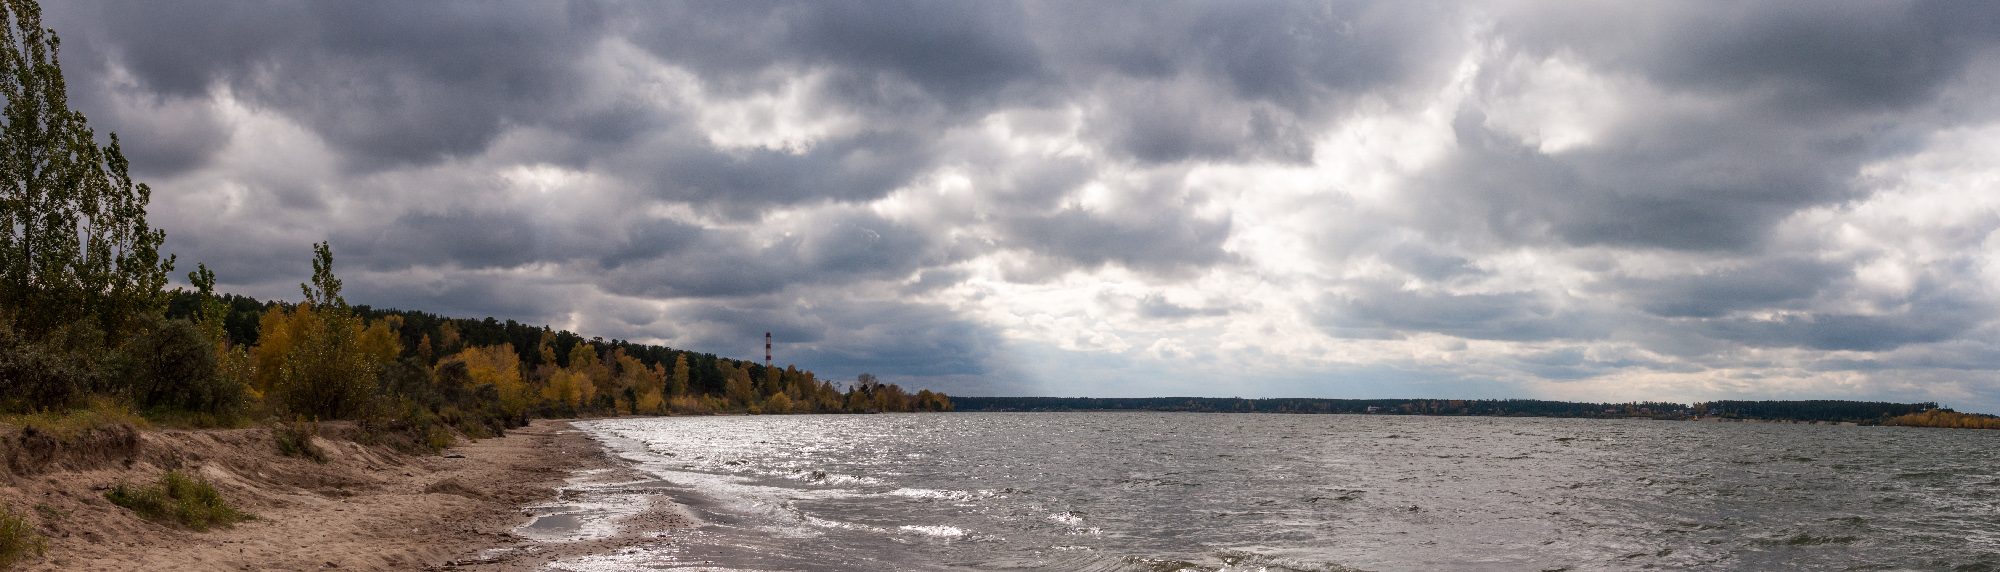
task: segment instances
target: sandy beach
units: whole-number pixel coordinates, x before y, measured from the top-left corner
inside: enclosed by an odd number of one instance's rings
[[[0,490],[0,498],[24,514],[49,539],[48,553],[16,567],[33,571],[121,570],[227,571],[302,570],[534,570],[553,560],[617,548],[622,543],[639,541],[627,529],[657,530],[687,525],[692,521],[665,496],[625,521],[620,533],[580,542],[533,540],[513,533],[539,513],[527,509],[560,501],[561,488],[584,480],[606,482],[641,479],[604,456],[601,447],[563,420],[538,420],[501,437],[460,444],[436,456],[412,456],[351,441],[352,427],[328,425],[317,442],[330,459],[325,464],[278,455],[268,429],[144,431],[121,437],[131,445],[58,452],[25,461],[12,454],[11,486]],[[197,533],[148,522],[108,502],[102,494],[118,482],[145,484],[169,468],[205,475],[234,506],[258,518],[231,528]]]

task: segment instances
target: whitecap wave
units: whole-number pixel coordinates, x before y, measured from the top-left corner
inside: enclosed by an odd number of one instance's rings
[[[930,525],[926,526],[914,525],[899,526],[899,530],[935,537],[947,538],[952,537],[962,537],[967,535],[966,531],[956,527],[944,525]]]

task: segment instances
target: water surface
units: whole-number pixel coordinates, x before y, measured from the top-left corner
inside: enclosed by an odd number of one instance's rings
[[[1666,569],[2000,570],[2000,433],[1964,430],[1518,418],[1109,412],[1105,413],[986,413],[618,419],[577,423],[686,502],[705,524],[690,530],[660,531],[657,547],[597,557],[574,569],[892,570],[1611,570]]]

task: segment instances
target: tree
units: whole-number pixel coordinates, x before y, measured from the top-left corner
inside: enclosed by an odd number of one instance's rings
[[[397,358],[401,348],[391,322],[377,321],[371,325],[353,311],[340,295],[341,283],[332,273],[332,257],[328,243],[315,243],[314,276],[311,284],[300,284],[306,300],[288,312],[280,309],[267,313],[260,324],[259,345],[250,352],[256,364],[255,387],[284,413],[330,418],[347,418],[365,414],[378,375]]]
[[[530,398],[527,385],[522,376],[520,359],[510,343],[500,345],[468,348],[447,359],[439,368],[452,361],[462,362],[474,387],[491,385],[498,396],[500,413],[508,418],[523,415],[529,404]]]
[[[243,347],[234,347],[226,328],[228,306],[214,293],[215,275],[199,263],[197,271],[188,273],[191,283],[196,286],[201,303],[201,308],[195,323],[213,347],[217,364],[217,371],[222,383],[232,383],[244,387],[231,389],[241,393],[253,383],[252,377],[253,369],[249,353]]]
[[[175,260],[158,256],[164,233],[148,227],[145,216],[151,188],[133,183],[115,133],[108,147],[100,147],[82,114],[67,108],[66,88],[58,62],[59,40],[53,30],[41,27],[39,6],[32,0],[0,0],[6,22],[0,26],[0,91],[7,99],[4,128],[0,128],[0,305],[16,311],[22,328],[40,334],[78,321],[91,321],[115,339],[122,337],[128,319],[161,308],[166,300],[161,290]]]
[[[674,396],[686,395],[689,391],[690,375],[690,369],[686,354],[678,354],[672,371],[670,394]]]
[[[599,390],[611,391],[609,370],[600,360],[600,355],[595,345],[586,343],[574,345],[568,355],[568,371],[575,380],[577,407],[586,408],[596,401]]]

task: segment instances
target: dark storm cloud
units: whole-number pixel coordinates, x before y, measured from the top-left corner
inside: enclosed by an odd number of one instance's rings
[[[1819,123],[1777,124],[1754,117],[1688,117],[1641,132],[1616,135],[1622,139],[1606,145],[1555,155],[1545,154],[1512,136],[1489,129],[1484,113],[1463,109],[1454,122],[1459,144],[1455,154],[1422,179],[1426,223],[1449,235],[1475,230],[1509,242],[1663,248],[1681,250],[1745,251],[1758,248],[1776,221],[1803,208],[1847,200],[1859,192],[1848,181],[1863,159],[1872,158],[1854,126],[1830,126]]]
[[[654,297],[728,297],[764,294],[802,283],[836,285],[861,280],[902,279],[924,266],[950,262],[937,238],[910,226],[863,213],[843,213],[806,220],[788,237],[767,245],[756,244],[753,237],[727,231],[696,231],[671,227],[655,235],[635,237],[668,251],[662,256],[647,258],[613,256],[607,259],[601,285],[613,293]]]
[[[1031,80],[1043,73],[1041,58],[1018,6],[1001,2],[945,3],[890,0],[879,2],[821,2],[790,4],[763,2],[684,2],[624,5],[620,15],[631,18],[629,39],[668,60],[686,64],[727,86],[772,67],[829,67],[841,74],[836,94],[842,102],[864,108],[901,102],[883,98],[872,76],[885,73],[918,85],[927,95],[954,108],[988,105],[1015,82]]]
[[[771,332],[778,348],[779,363],[807,363],[832,371],[869,371],[921,376],[977,375],[987,373],[992,365],[988,363],[1002,343],[997,333],[988,327],[967,322],[948,309],[932,305],[877,302],[818,300],[812,307],[800,307],[776,298],[760,298],[731,303],[708,303],[683,314],[700,332],[697,343],[702,346],[744,345],[752,339],[761,343],[763,332]]]
[[[1221,242],[1229,236],[1229,220],[1205,220],[1177,212],[1155,218],[1121,219],[1101,217],[1080,209],[1065,209],[1050,215],[1020,217],[1008,223],[1009,245],[1047,254],[1088,268],[1114,262],[1129,268],[1160,273],[1208,266],[1228,261],[1232,256],[1221,248]]]
[[[1902,307],[1884,314],[1858,314],[1822,312],[1759,320],[1744,318],[1711,320],[1704,324],[1710,336],[1753,346],[1780,347],[1801,347],[1823,350],[1883,351],[1909,345],[1951,340],[1993,319],[1995,311],[1990,303],[1961,299],[1957,293],[1925,284]]]
[[[1618,279],[1610,281],[1609,287],[1645,312],[1664,317],[1716,317],[1738,310],[1782,307],[1785,302],[1811,298],[1831,282],[1851,275],[1851,268],[1819,261],[1796,259],[1775,259],[1761,262],[1755,265],[1703,274],[1680,275],[1655,279]]]
[[[517,213],[478,213],[458,212],[445,214],[417,213],[404,214],[385,227],[368,234],[356,233],[336,238],[343,246],[344,254],[360,260],[372,270],[388,270],[419,266],[436,266],[451,264],[470,269],[505,268],[529,263],[538,260],[537,231],[531,218]]]
[[[573,308],[575,290],[531,282],[500,279],[492,275],[472,274],[448,274],[435,279],[415,283],[387,280],[368,280],[353,270],[342,267],[336,252],[336,266],[343,279],[343,297],[351,304],[366,304],[374,307],[424,311],[448,317],[477,319],[495,317],[501,320],[559,316]],[[296,302],[300,294],[293,285],[291,295],[276,299]],[[584,332],[588,335],[599,335],[599,332]]]
[[[701,244],[704,232],[701,228],[671,220],[655,219],[631,224],[625,226],[626,236],[611,252],[597,261],[605,268],[618,268],[622,266],[686,252],[688,248]]]
[[[981,300],[954,299],[989,278],[1035,283],[1111,267],[1133,270],[1152,292],[1213,277],[1301,292],[1297,308],[1232,302],[1238,291],[1127,297],[1114,304],[1150,328],[1295,311],[1332,338],[1393,340],[1429,334],[1536,345],[1483,366],[1543,379],[1589,379],[1624,371],[1693,372],[1742,347],[1898,353],[1851,363],[1853,371],[1986,366],[1996,302],[1977,264],[1912,262],[1922,285],[1909,294],[1879,293],[1860,283],[1862,259],[1780,231],[1802,211],[1853,208],[1882,188],[1862,167],[1919,150],[1933,133],[1992,121],[1976,71],[2000,55],[2000,9],[1991,3],[1907,2],[1645,4],[1556,2],[617,2],[94,2],[50,2],[48,23],[63,33],[74,101],[102,132],[119,131],[138,172],[202,194],[160,217],[185,259],[207,261],[230,282],[293,296],[314,239],[332,238],[356,302],[553,322],[569,318],[624,338],[673,337],[688,346],[741,357],[764,330],[778,334],[802,364],[954,380],[1020,373],[999,348],[1037,334],[1000,329]],[[1406,172],[1354,173],[1381,181],[1381,208],[1331,181],[1294,205],[1277,205],[1253,183],[1214,171],[1319,168],[1335,132],[1372,152],[1401,157],[1406,140],[1350,121],[1448,117],[1450,143]],[[1579,110],[1588,141],[1553,151],[1503,105],[1533,85],[1518,64],[1570,62],[1616,104]],[[1244,223],[1271,209],[1328,213],[1323,228],[1270,230]],[[303,163],[244,165],[271,144],[251,125],[306,132],[282,154]],[[567,178],[527,199],[500,173],[554,166]],[[1636,272],[1605,260],[1654,255],[1705,260],[1698,270]],[[1292,240],[1319,245],[1318,259],[1270,261],[1258,249]],[[1620,342],[1681,362],[1656,363],[1575,346]],[[731,134],[714,122],[740,118],[751,132],[798,118],[800,133]],[[1497,379],[1513,373],[1445,369],[1439,379]],[[1138,364],[1136,353],[1088,354],[1104,367]],[[1291,359],[1252,341],[1241,355]],[[782,112],[757,107],[774,93],[792,98]],[[1345,240],[1256,234],[1324,231]],[[1536,256],[1532,272],[1495,261]]]
[[[1453,9],[1435,3],[1175,2],[1043,4],[1040,11],[1044,42],[1063,55],[1071,82],[1098,85],[1107,107],[1092,128],[1114,148],[1145,162],[1169,162],[1190,159],[1262,158],[1301,163],[1313,153],[1308,123],[1340,110],[1352,96],[1372,90],[1401,91],[1404,83],[1429,84],[1446,61],[1439,56],[1454,50],[1461,42],[1452,32]],[[1121,75],[1132,81],[1104,81]]]
[[[1690,3],[1639,8],[1613,3],[1544,2],[1504,14],[1498,27],[1519,48],[1543,54],[1564,50],[1614,69],[1639,70],[1663,84],[1698,90],[1750,96],[1766,112],[1796,116],[1872,108],[1901,108],[1925,103],[1943,85],[1963,73],[1972,56],[2000,40],[2000,6],[1984,2],[1903,2],[1743,3]]]
[[[1402,243],[1386,249],[1380,253],[1384,261],[1402,270],[1427,280],[1438,281],[1467,276],[1485,275],[1490,273],[1473,266],[1469,259],[1440,252],[1423,244]]]
[[[1993,50],[2000,28],[1992,25],[2000,11],[1980,3],[1838,3],[1827,5],[1755,4],[1697,7],[1682,4],[1630,12],[1624,8],[1553,3],[1503,16],[1497,30],[1518,53],[1539,58],[1559,55],[1620,71],[1637,70],[1669,92],[1683,91],[1716,100],[1692,113],[1666,108],[1648,110],[1588,148],[1556,154],[1542,154],[1529,143],[1490,129],[1485,114],[1463,109],[1457,118],[1458,152],[1430,177],[1439,210],[1433,224],[1448,226],[1475,220],[1492,235],[1516,241],[1558,240],[1565,244],[1652,247],[1686,250],[1754,250],[1776,221],[1803,208],[1856,198],[1852,178],[1861,163],[1906,150],[1908,140],[1941,120],[1928,106],[1939,89],[1963,75],[1974,54]]]
[[[1226,86],[1248,99],[1272,101],[1294,110],[1305,110],[1330,89],[1351,92],[1400,83],[1439,64],[1432,58],[1455,46],[1451,45],[1453,9],[1439,3],[1295,2],[1135,2],[1046,6],[1047,23],[1058,28],[1067,53],[1134,77],[1166,77],[1188,72],[1211,73],[1226,78]]]
[[[1094,126],[1098,134],[1114,146],[1140,161],[1162,163],[1191,159],[1231,159],[1240,157],[1258,157],[1297,163],[1309,161],[1312,151],[1311,134],[1297,117],[1278,109],[1266,106],[1235,108],[1215,105],[1215,98],[1205,93],[1182,93],[1173,86],[1140,85],[1129,87],[1110,96],[1120,101],[1116,110]]]
[[[578,81],[573,63],[601,34],[602,17],[593,2],[415,3],[382,1],[345,3],[231,2],[81,4],[50,16],[74,38],[91,43],[94,51],[118,62],[146,89],[162,97],[202,97],[219,85],[253,105],[273,107],[309,125],[322,137],[339,146],[354,163],[371,167],[427,162],[481,151],[509,122],[528,122],[563,105]]]
[[[930,167],[931,143],[892,133],[875,132],[819,143],[807,152],[796,154],[778,150],[761,149],[731,152],[709,148],[686,148],[676,144],[665,160],[658,157],[630,157],[634,171],[647,172],[657,197],[670,200],[727,205],[725,212],[751,218],[767,205],[833,200],[864,201],[879,198],[909,181],[912,176]]]
[[[1459,295],[1406,291],[1392,287],[1378,286],[1345,298],[1330,297],[1322,302],[1324,313],[1320,321],[1321,328],[1338,337],[1381,338],[1416,332],[1436,332],[1473,339],[1521,341],[1599,339],[1610,333],[1606,326],[1595,321],[1592,314],[1568,307],[1569,303],[1535,292]]]

